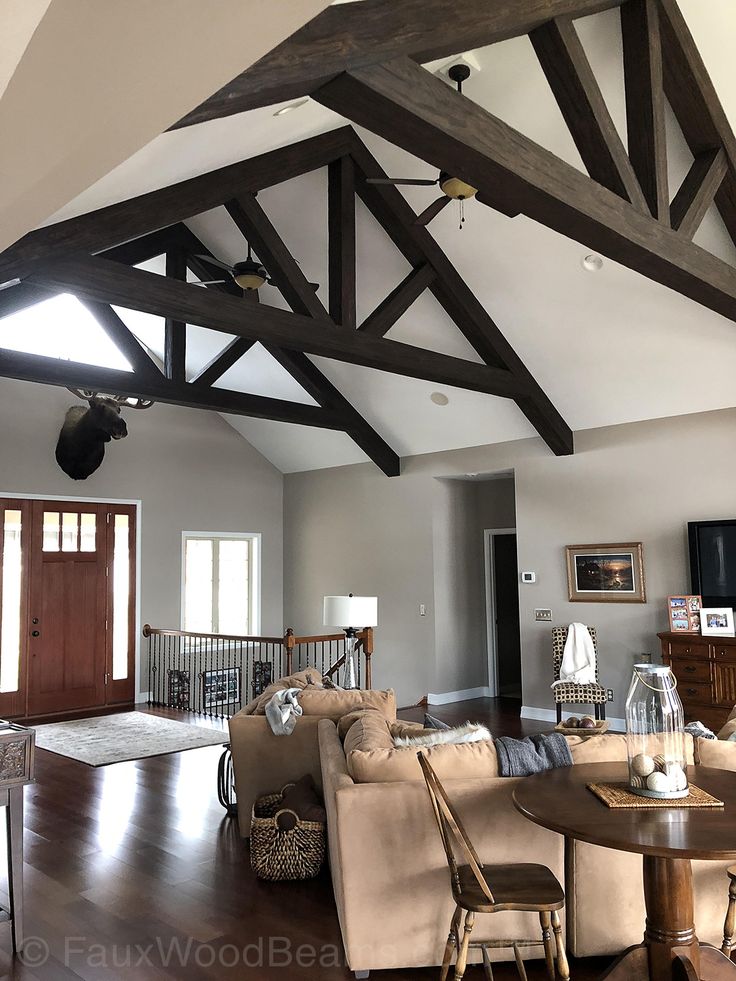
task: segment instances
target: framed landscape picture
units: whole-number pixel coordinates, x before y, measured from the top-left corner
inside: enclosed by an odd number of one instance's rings
[[[569,601],[574,602],[621,602],[646,603],[642,543],[632,543],[566,546]]]

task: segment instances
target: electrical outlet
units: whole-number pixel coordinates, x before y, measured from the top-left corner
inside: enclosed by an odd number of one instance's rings
[[[608,688],[607,691],[607,700],[609,703],[614,701],[614,691],[612,688]]]
[[[534,612],[536,621],[551,622],[552,620],[552,613],[551,609],[535,609]]]

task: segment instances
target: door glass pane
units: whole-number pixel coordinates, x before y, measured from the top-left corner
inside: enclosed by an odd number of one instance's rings
[[[218,633],[238,635],[247,635],[249,631],[249,591],[248,587],[249,571],[249,542],[245,540],[219,540],[218,582]]]
[[[63,513],[62,522],[62,551],[67,552],[74,552],[78,550],[78,523],[79,515],[76,513]]]
[[[184,630],[211,634],[213,626],[212,592],[213,574],[213,544],[211,540],[199,539],[187,539],[185,549],[185,590],[184,613]]]
[[[124,514],[116,514],[114,521],[113,571],[113,636],[112,641],[113,681],[128,678],[129,620],[130,577],[129,556],[129,517]]]
[[[43,541],[42,550],[48,552],[59,552],[59,536],[60,524],[59,520],[60,516],[58,512],[44,512],[43,517]]]
[[[94,552],[96,549],[96,514],[82,513],[81,518],[80,551],[85,552]],[[127,520],[127,516],[115,516],[118,517],[123,517]]]
[[[21,561],[21,510],[4,510],[4,539],[2,561],[2,597],[0,635],[0,693],[17,692],[19,685],[21,589],[22,566]]]

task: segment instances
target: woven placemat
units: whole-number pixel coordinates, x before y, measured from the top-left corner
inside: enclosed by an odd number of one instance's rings
[[[689,808],[724,807],[724,803],[707,792],[690,783],[689,789],[690,793],[688,797],[677,799],[668,799],[641,797],[630,792],[625,783],[591,783],[586,786],[591,791],[609,808],[647,809],[654,808]]]

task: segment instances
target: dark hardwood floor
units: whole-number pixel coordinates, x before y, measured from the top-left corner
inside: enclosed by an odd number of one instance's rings
[[[342,948],[328,871],[308,883],[270,884],[257,881],[250,870],[247,848],[217,802],[215,780],[218,746],[95,769],[43,751],[37,753],[37,783],[26,790],[26,936],[36,938],[27,944],[25,965],[10,956],[9,926],[0,923],[0,977],[32,981],[90,981],[243,978],[323,979],[329,981],[354,977],[342,963]],[[486,720],[495,733],[516,735],[545,726],[518,720],[518,705],[484,700],[434,708],[433,713],[449,721]],[[428,981],[437,977],[437,969],[372,972],[376,981]],[[607,960],[572,963],[574,981],[588,981],[600,975]],[[507,981],[518,976],[509,964],[495,970],[497,981]],[[546,977],[540,961],[529,964],[529,981]],[[468,968],[467,981],[481,980],[481,969]],[[322,967],[308,962],[313,950],[322,960]],[[301,966],[294,960],[301,945]]]

